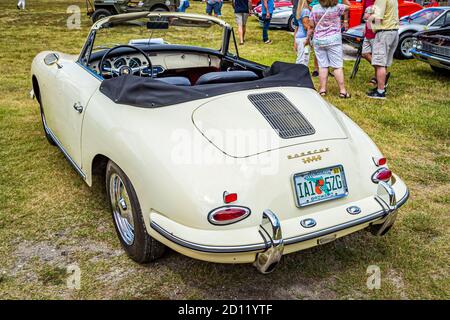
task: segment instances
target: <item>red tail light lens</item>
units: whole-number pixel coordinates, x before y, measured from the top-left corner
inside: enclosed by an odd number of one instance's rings
[[[226,206],[224,207],[216,208],[208,214],[208,220],[211,224],[218,225],[226,225],[234,223],[242,220],[249,216],[251,212],[249,208],[238,206]]]
[[[376,166],[382,166],[386,164],[387,163],[387,159],[383,157],[377,157],[379,158],[373,157],[373,160]]]
[[[238,195],[237,197],[237,193],[232,193],[224,192],[224,196],[223,197],[224,203],[228,203],[226,204],[237,201]]]
[[[392,172],[389,169],[385,168],[381,168],[375,172],[372,176],[372,181],[375,183],[382,181],[386,182],[389,181],[392,176]]]

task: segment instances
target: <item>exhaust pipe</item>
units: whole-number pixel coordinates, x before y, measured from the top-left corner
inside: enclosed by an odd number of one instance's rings
[[[267,274],[272,272],[276,267],[281,259],[283,253],[284,247],[284,240],[283,240],[280,222],[278,218],[271,210],[268,209],[263,212],[263,220],[267,219],[272,226],[272,230],[271,243],[269,248],[265,251],[257,254],[254,264],[258,271],[263,274]],[[261,226],[264,232],[269,233]]]

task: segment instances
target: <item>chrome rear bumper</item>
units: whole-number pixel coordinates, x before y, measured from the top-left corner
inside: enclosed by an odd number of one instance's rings
[[[270,238],[271,243],[269,248],[265,251],[257,254],[256,259],[254,265],[260,273],[266,274],[272,272],[281,259],[283,254],[284,246],[284,241],[282,235],[280,220],[278,218],[272,211],[267,209],[263,213],[263,220],[268,220],[272,228],[272,236],[261,226],[261,230],[267,234]]]
[[[285,241],[282,236],[282,232],[280,222],[277,216],[270,210],[265,210],[263,213],[263,219],[267,219],[270,223],[272,227],[272,235],[269,235],[267,231],[261,226],[261,228],[270,238],[270,247],[265,251],[257,254],[254,265],[261,273],[266,274],[272,272],[280,261],[283,254],[284,246]],[[394,223],[397,215],[397,209],[407,200],[408,192],[401,204],[397,203],[395,191],[390,185],[384,182],[379,182],[377,192],[375,199],[380,205],[382,208],[383,218],[386,218],[382,225],[376,229],[375,235],[380,236],[384,234]],[[338,227],[336,231],[344,229],[342,226],[335,226]],[[323,235],[318,233],[315,237]],[[348,225],[347,228],[352,226]]]
[[[374,198],[379,205],[381,209],[367,215],[339,224],[333,226],[297,236],[285,238],[283,236],[280,220],[275,213],[268,209],[264,210],[262,214],[262,223],[259,228],[259,233],[262,239],[262,242],[250,244],[229,246],[219,245],[206,245],[189,241],[190,240],[180,238],[171,232],[165,229],[154,220],[150,221],[150,227],[160,235],[166,239],[171,243],[187,248],[195,252],[200,252],[207,255],[216,254],[234,254],[238,255],[248,253],[257,254],[253,264],[260,272],[265,274],[273,271],[280,260],[284,252],[285,246],[298,244],[316,239],[320,239],[324,240],[328,236],[331,238],[344,230],[354,228],[364,224],[371,224],[371,231],[376,235],[383,235],[392,225],[396,218],[396,210],[405,203],[409,196],[408,188],[398,202],[393,186],[383,182],[379,182],[377,193]],[[214,261],[211,258],[206,261]],[[319,244],[326,243],[321,241]]]

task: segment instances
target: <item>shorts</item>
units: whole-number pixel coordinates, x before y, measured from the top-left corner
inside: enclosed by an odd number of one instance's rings
[[[394,51],[395,53],[398,43],[399,36],[397,30],[390,31],[377,31],[373,44],[372,59],[372,65],[377,66],[387,67],[391,65],[393,61]]]
[[[235,13],[235,20],[238,26],[245,26],[249,15],[248,13]]]
[[[331,67],[335,69],[342,68],[343,66],[343,50],[341,42],[340,44],[331,45],[327,46],[315,46],[314,48],[316,57],[318,62],[319,68],[326,68]]]
[[[373,49],[373,45],[374,39],[370,39],[364,38],[364,40],[362,46],[362,54],[372,54]]]
[[[306,66],[307,66],[309,65],[310,49],[309,45],[307,50],[305,50],[304,41],[307,39],[305,38],[297,38],[295,39],[297,46],[297,55],[296,64],[302,64]]]
[[[209,15],[211,15],[214,10],[214,12],[215,15],[220,16],[221,14],[221,3],[217,2],[216,2],[212,4],[207,3],[206,6],[206,13]]]

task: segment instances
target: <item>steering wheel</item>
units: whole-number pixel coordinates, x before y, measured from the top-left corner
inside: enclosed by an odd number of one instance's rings
[[[152,64],[149,58],[146,53],[142,50],[134,46],[130,45],[118,45],[108,50],[103,56],[100,62],[99,68],[101,76],[102,74],[109,73],[112,77],[116,77],[124,75],[136,74],[139,73],[139,76],[146,76],[153,77],[153,71]],[[138,67],[132,68],[126,65],[116,68],[112,64],[111,68],[105,67],[104,64],[106,58],[110,56],[112,52],[117,50],[121,48],[130,48],[142,54],[147,61],[147,65],[142,65]]]

